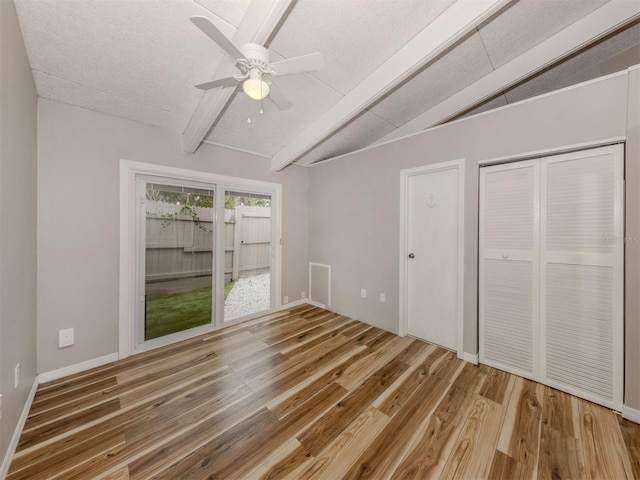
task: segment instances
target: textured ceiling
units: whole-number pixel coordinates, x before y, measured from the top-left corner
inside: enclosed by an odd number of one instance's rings
[[[325,59],[326,68],[313,75],[338,92],[344,95],[364,79],[453,3],[452,0],[299,0],[269,46],[278,53],[286,58],[320,50]]]
[[[562,36],[563,31],[581,22],[596,23],[613,4],[626,8],[624,28],[580,49],[549,65],[532,66],[530,76],[496,89],[492,98],[480,97],[463,111],[453,112],[452,118],[488,110],[609,73],[640,63],[640,27],[634,12],[640,13],[640,2],[633,0],[524,0],[507,3],[496,14],[464,31],[460,39],[390,90],[380,90],[369,103],[349,113],[350,120],[340,123],[330,132],[314,132],[315,121],[330,111],[349,103],[363,85],[388,64],[406,54],[404,49],[420,32],[428,31],[457,0],[256,0],[156,0],[15,0],[38,93],[42,97],[165,128],[180,134],[194,124],[210,142],[271,157],[302,136],[311,139],[309,151],[292,159],[304,165],[354,151],[401,131],[426,112],[516,62],[538,46]],[[207,123],[196,114],[206,101],[215,101],[221,90],[204,93],[193,86],[214,78],[230,60],[221,49],[188,21],[191,16],[206,16],[230,39],[251,29],[247,17],[270,2],[283,11],[274,18],[268,46],[273,61],[321,51],[327,65],[319,72],[275,78],[274,83],[294,106],[281,112],[267,97],[262,106],[239,91],[230,96],[221,113]],[[425,51],[437,46],[425,45]]]
[[[206,15],[227,35],[232,35],[236,29],[234,25],[249,6],[245,1],[203,2],[164,0],[65,0],[17,0],[16,6],[39,96],[182,132],[202,94],[192,84],[211,78],[223,52],[188,21],[189,16]],[[211,11],[201,6],[208,4],[217,10]],[[229,15],[228,21],[215,14]]]

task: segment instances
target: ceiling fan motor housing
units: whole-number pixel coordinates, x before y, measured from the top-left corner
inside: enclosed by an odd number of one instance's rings
[[[273,74],[270,63],[270,56],[268,50],[261,45],[253,43],[248,43],[239,48],[249,62],[246,62],[242,59],[238,61],[238,65],[241,65],[245,67],[248,72],[255,68],[259,69],[264,74]]]

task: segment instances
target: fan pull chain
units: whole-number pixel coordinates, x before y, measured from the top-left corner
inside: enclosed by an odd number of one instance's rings
[[[260,115],[264,114],[263,101],[263,99],[260,99],[259,107],[258,112]],[[248,118],[247,119],[247,123],[250,124],[252,123],[251,116],[251,106],[252,106],[254,102],[250,100],[250,105]]]
[[[260,103],[259,114],[263,115],[262,114],[264,113],[263,106],[263,97],[264,99],[263,90],[263,83],[261,83],[261,94]]]

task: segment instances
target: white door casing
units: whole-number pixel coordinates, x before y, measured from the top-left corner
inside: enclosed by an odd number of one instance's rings
[[[463,275],[464,217],[463,213],[464,199],[464,160],[457,160],[401,171],[401,215],[400,294],[400,333],[411,335],[456,351],[459,357],[463,358]]]

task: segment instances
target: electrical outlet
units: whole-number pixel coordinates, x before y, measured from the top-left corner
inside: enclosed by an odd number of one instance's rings
[[[71,346],[74,344],[74,331],[73,327],[68,329],[64,329],[59,331],[59,340],[58,338],[59,348]]]
[[[14,372],[14,388],[17,388],[19,384],[20,378],[20,363],[16,364]]]
[[[284,300],[283,302],[284,304],[288,304],[289,302],[289,298],[288,296],[284,296]]]
[[[366,298],[367,296],[367,292],[365,288],[362,288],[361,291],[361,296],[362,298]]]
[[[380,297],[380,302],[385,303],[386,301],[386,297],[384,293],[380,293],[379,299]]]
[[[301,294],[301,298],[304,299],[306,298],[306,292],[303,291]]]

